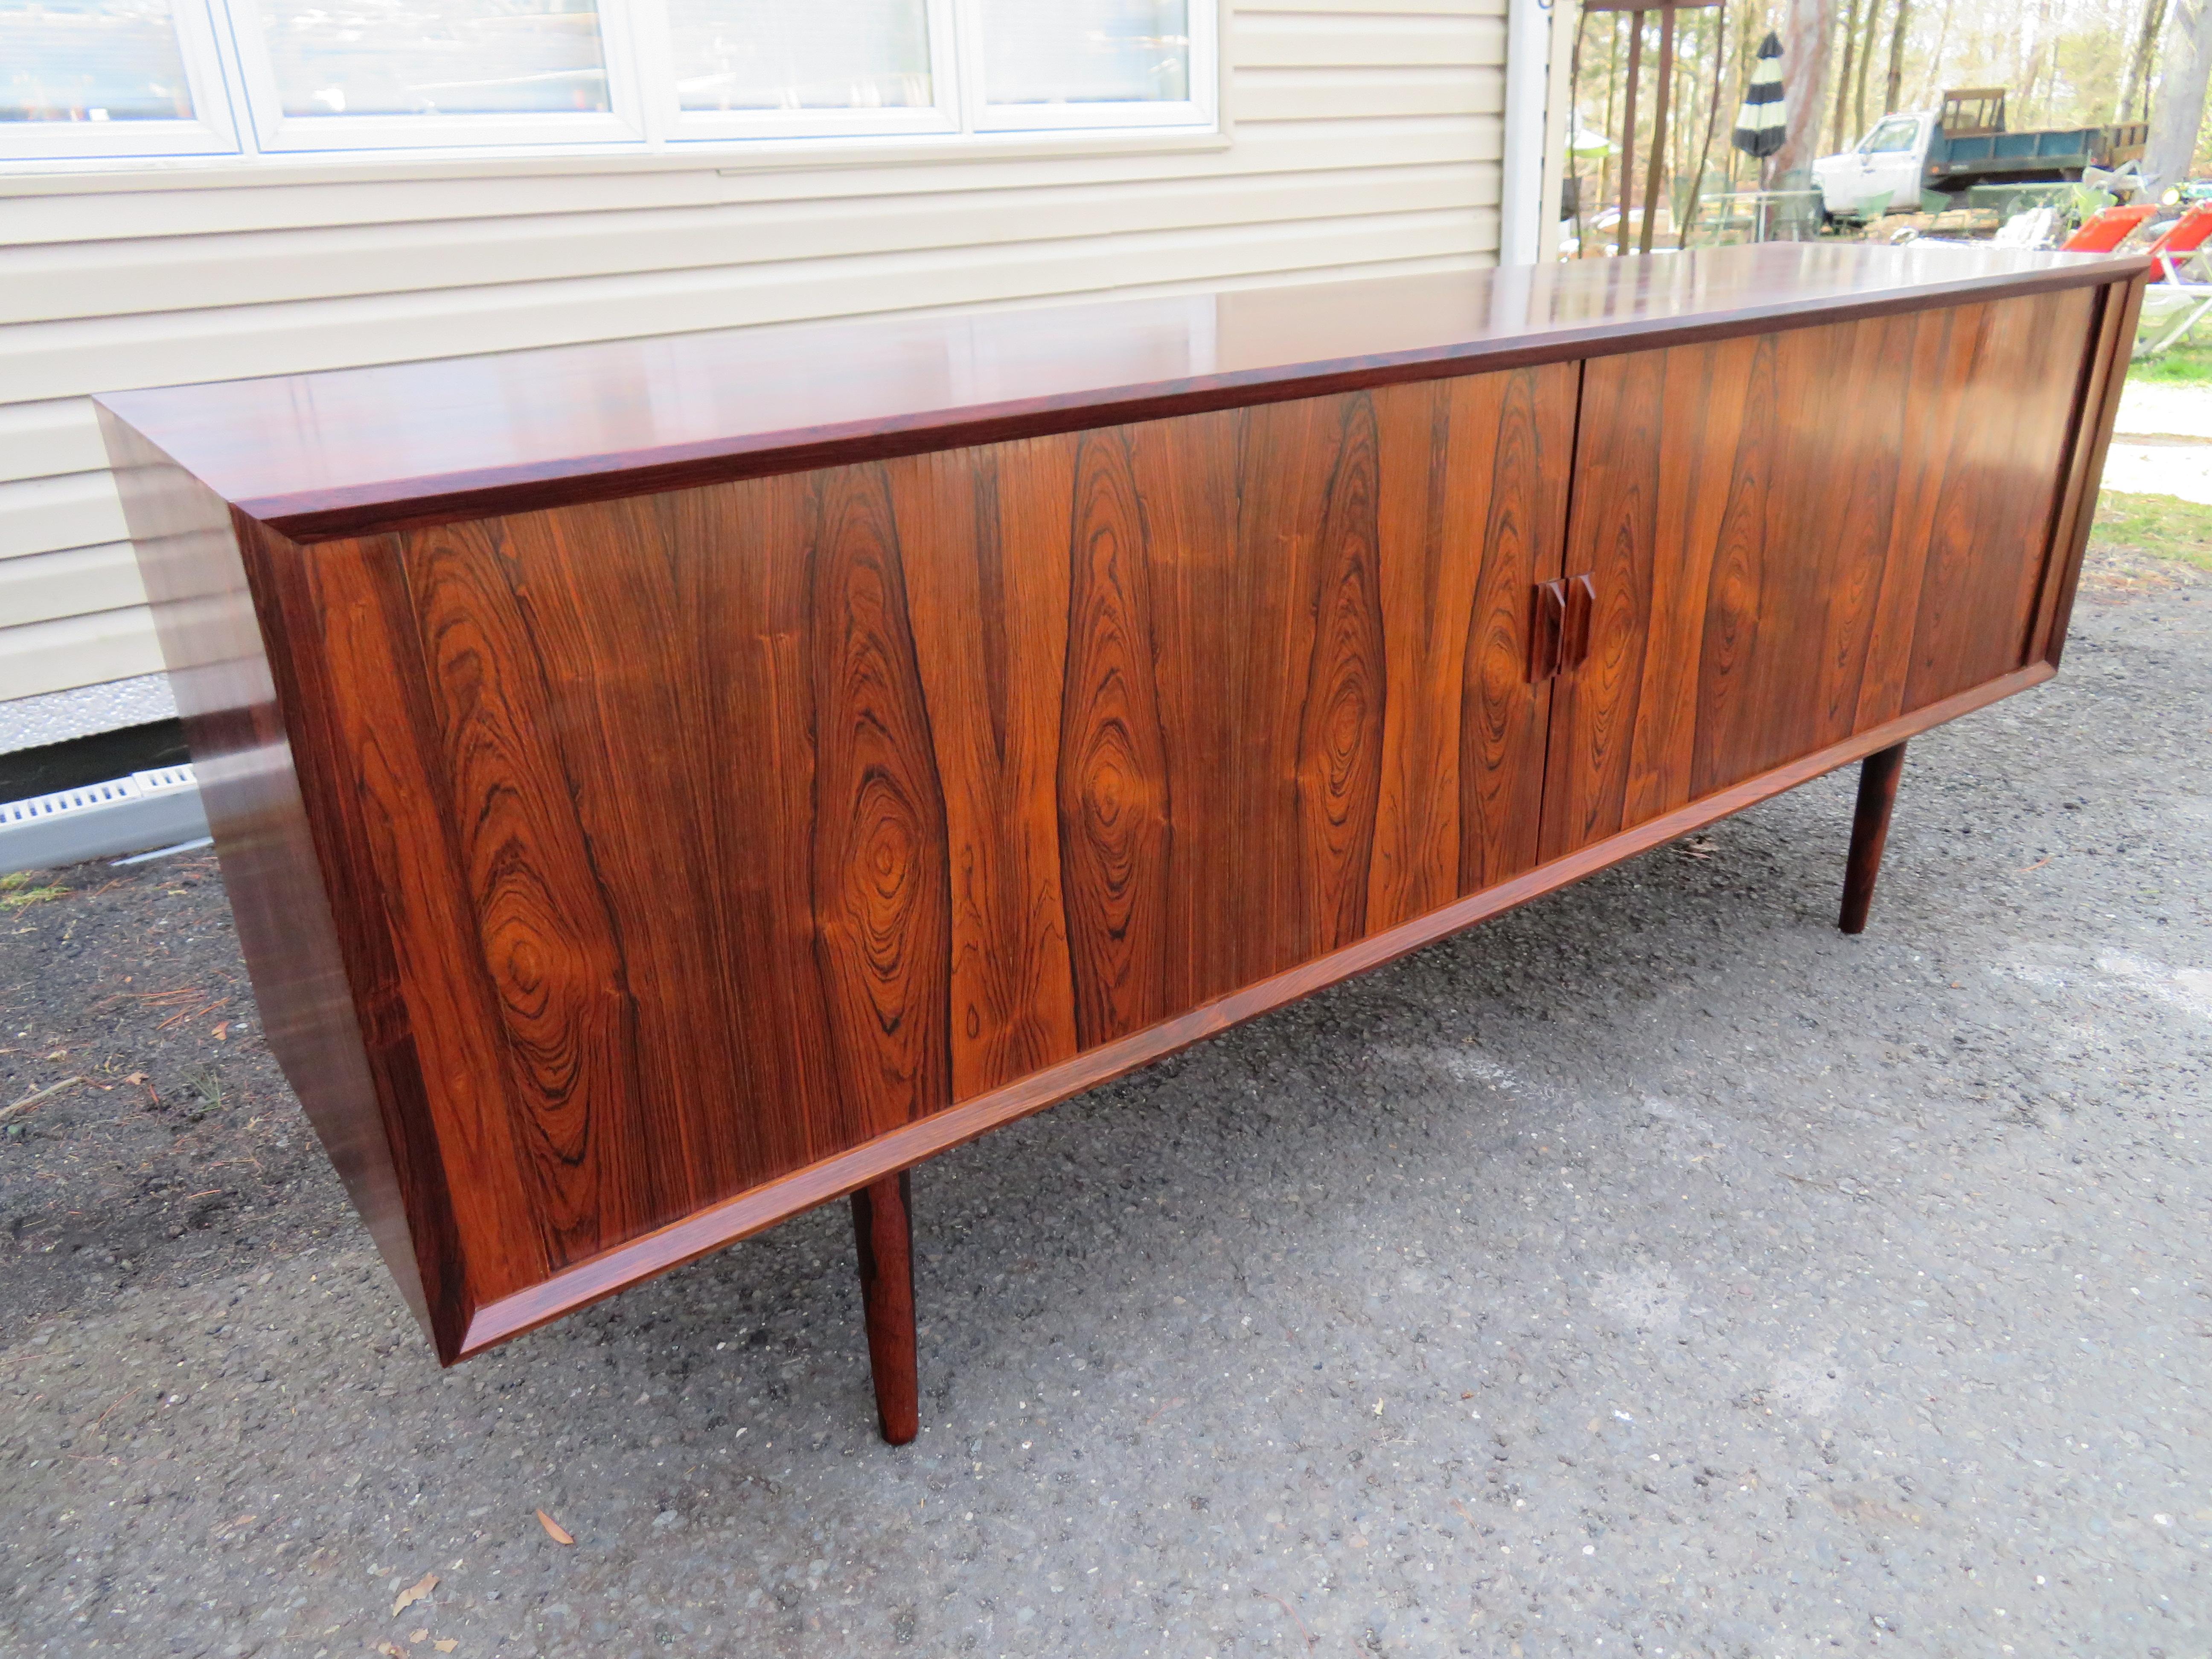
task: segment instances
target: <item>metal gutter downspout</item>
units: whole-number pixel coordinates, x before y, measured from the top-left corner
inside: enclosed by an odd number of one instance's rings
[[[1535,264],[1541,258],[1544,243],[1542,211],[1547,148],[1547,112],[1554,17],[1554,0],[1510,0],[1507,16],[1503,158],[1498,262],[1507,265]]]

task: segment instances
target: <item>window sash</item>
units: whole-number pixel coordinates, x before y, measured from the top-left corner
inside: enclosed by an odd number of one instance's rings
[[[1214,0],[1188,0],[1189,99],[1179,101],[1152,100],[1003,104],[989,103],[983,48],[987,33],[981,0],[954,0],[959,12],[965,123],[968,131],[993,133],[1068,131],[1102,129],[1208,128],[1215,124],[1218,78],[1217,66],[1218,6]]]
[[[662,152],[783,140],[857,143],[1012,136],[1212,130],[1218,123],[1218,0],[1190,0],[1190,97],[1188,100],[995,105],[986,103],[981,0],[927,0],[933,104],[915,107],[710,112],[681,108],[665,0],[598,0],[611,109],[601,112],[286,115],[256,0],[175,0],[175,21],[198,119],[185,121],[0,123],[0,165],[184,156],[294,158],[401,152],[462,157],[472,154]]]
[[[239,148],[210,14],[204,0],[174,0],[173,17],[194,112],[193,119],[64,122],[27,121],[0,123],[0,158],[40,160],[234,154]]]
[[[494,146],[636,144],[645,137],[621,15],[628,9],[622,0],[600,0],[598,9],[600,46],[605,66],[611,109],[607,112],[460,113],[435,115],[341,114],[301,116],[286,113],[258,0],[179,0],[179,3],[210,3],[227,12],[258,148],[265,153],[347,152]]]
[[[653,137],[675,143],[828,137],[874,137],[957,134],[961,130],[954,0],[928,0],[926,7],[933,102],[927,106],[885,108],[825,108],[790,111],[688,111],[682,108],[666,0],[631,0]]]

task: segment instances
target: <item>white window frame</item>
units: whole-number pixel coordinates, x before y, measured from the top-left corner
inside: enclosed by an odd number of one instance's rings
[[[104,171],[127,159],[200,158],[232,166],[384,156],[445,161],[495,156],[708,154],[792,156],[822,149],[866,154],[886,146],[1000,149],[1006,141],[1219,135],[1220,9],[1228,0],[1188,0],[1191,99],[1183,101],[991,106],[984,102],[981,0],[927,0],[934,105],[921,108],[685,112],[676,90],[665,0],[598,0],[610,112],[470,115],[284,115],[256,0],[174,0],[176,25],[198,120],[0,124],[0,170],[83,161]]]
[[[1193,96],[1182,101],[1081,102],[1061,104],[993,104],[987,102],[981,0],[955,0],[960,17],[957,38],[963,47],[962,82],[966,130],[974,132],[1036,132],[1075,131],[1108,127],[1117,129],[1209,128],[1215,124],[1218,92],[1218,7],[1210,0],[1187,0],[1187,27],[1189,32],[1188,85]]]
[[[212,7],[204,0],[172,0],[172,19],[195,115],[191,119],[59,122],[11,122],[0,124],[0,160],[43,161],[80,158],[155,157],[237,154],[239,147],[212,19]]]
[[[925,0],[933,103],[926,106],[779,111],[693,112],[681,108],[665,0],[617,0],[632,7],[653,137],[671,145],[789,139],[908,137],[958,134],[962,130],[953,0]]]
[[[598,0],[600,44],[605,64],[610,112],[460,114],[433,116],[335,114],[307,116],[285,115],[267,44],[259,0],[198,0],[228,23],[258,149],[271,155],[292,152],[345,152],[558,144],[638,143],[645,136],[627,50],[629,30],[609,22],[630,9],[624,0]]]

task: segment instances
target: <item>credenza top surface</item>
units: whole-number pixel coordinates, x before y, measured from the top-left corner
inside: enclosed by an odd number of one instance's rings
[[[970,313],[882,316],[601,341],[514,352],[108,394],[98,401],[229,502],[284,532],[308,541],[798,468],[1407,379],[1664,343],[1830,313],[1852,314],[2122,279],[2147,267],[2143,259],[1932,245],[1771,244],[1655,257],[1401,276]]]

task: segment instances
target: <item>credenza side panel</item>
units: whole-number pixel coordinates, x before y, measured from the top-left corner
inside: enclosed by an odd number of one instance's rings
[[[1455,902],[1534,866],[1549,690],[1527,676],[1531,585],[1559,574],[1579,366],[1568,363],[1097,429],[295,549],[289,574],[323,743],[342,910],[367,936],[354,976],[374,1030],[405,1050],[440,1144],[478,1306],[704,1207]]]
[[[216,846],[265,1038],[409,1304],[444,1353],[459,1349],[467,1312],[434,1150],[399,1129],[382,1104],[349,984],[342,939],[326,890],[300,776],[313,744],[285,672],[286,639],[265,575],[259,580],[258,526],[234,521],[228,505],[105,408],[99,416]]]
[[[1556,857],[2021,667],[2027,661],[2100,300],[2087,288],[1599,359],[1586,368],[1567,570],[1593,572],[1599,597],[1589,661],[1559,680],[1545,809],[1544,856]]]

